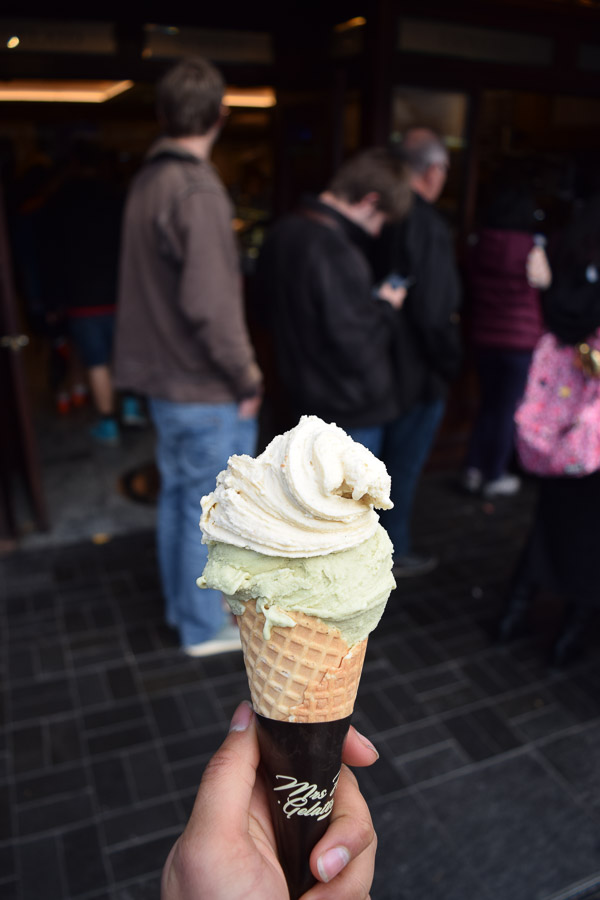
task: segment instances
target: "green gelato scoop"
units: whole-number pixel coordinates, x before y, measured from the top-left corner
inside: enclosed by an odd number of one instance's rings
[[[338,629],[349,647],[363,640],[377,626],[395,582],[391,573],[393,547],[382,525],[378,525],[371,537],[352,548],[320,556],[290,558],[269,556],[221,542],[209,542],[209,557],[202,576],[197,580],[198,586],[219,590],[225,595],[234,614],[243,615],[246,601],[254,600],[266,619],[264,635],[268,641],[272,626],[291,626],[295,624],[289,613],[296,611],[317,617],[330,626]]]

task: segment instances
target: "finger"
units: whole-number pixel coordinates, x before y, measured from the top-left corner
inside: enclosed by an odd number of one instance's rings
[[[163,868],[161,897],[171,900],[181,900],[195,896],[195,883],[201,883],[206,874],[206,866],[211,866],[211,854],[207,849],[215,835],[226,833],[233,842],[248,830],[250,796],[255,782],[259,756],[258,744],[252,707],[247,703],[241,703],[236,710],[231,722],[229,735],[207,765],[200,786],[190,818],[184,831],[173,847]],[[205,853],[198,853],[197,847],[204,847]]]
[[[248,812],[259,760],[259,750],[253,710],[249,703],[245,701],[237,707],[232,719],[228,736],[206,766],[188,826],[193,833],[205,828],[212,833],[220,833],[222,829],[232,834],[246,834],[248,827]]]
[[[326,833],[312,851],[310,860],[311,870],[320,883],[308,892],[302,900],[332,900],[341,896],[346,900],[367,900],[373,879],[376,847],[377,841],[368,807],[360,792],[354,775],[344,765],[339,781],[330,825]]]
[[[379,758],[379,754],[373,744],[363,735],[351,725],[348,734],[344,744],[342,759],[347,765],[361,767],[371,765]]]

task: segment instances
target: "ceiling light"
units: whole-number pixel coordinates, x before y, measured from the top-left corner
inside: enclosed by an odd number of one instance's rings
[[[231,107],[239,107],[268,108],[276,105],[276,96],[274,91],[271,87],[257,88],[237,88],[229,87],[226,90],[223,100],[224,104]]]
[[[355,28],[364,26],[366,23],[366,19],[360,15],[359,17],[355,17],[334,26],[334,31],[339,32],[344,32]]]
[[[25,102],[65,102],[88,103],[102,103],[128,90],[133,86],[133,82],[128,80],[120,81],[91,81],[10,80],[12,81],[0,81],[0,101]]]
[[[7,41],[6,45],[8,49],[12,49],[16,48],[19,44],[20,40],[18,36],[11,36]]]

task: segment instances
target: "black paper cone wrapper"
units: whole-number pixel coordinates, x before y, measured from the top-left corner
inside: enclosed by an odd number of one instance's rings
[[[327,829],[340,770],[343,744],[349,729],[351,716],[331,722],[303,724],[272,720],[257,714],[257,728],[261,754],[261,769],[265,780],[272,819],[274,824],[279,859],[287,880],[291,900],[298,900],[316,881],[310,870],[309,859],[312,849]]]

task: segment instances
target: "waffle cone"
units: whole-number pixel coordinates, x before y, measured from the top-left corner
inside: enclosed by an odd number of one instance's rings
[[[352,714],[366,650],[367,639],[349,648],[338,630],[327,625],[318,618],[296,612],[289,614],[297,622],[294,627],[272,626],[270,640],[265,640],[263,633],[266,617],[256,609],[255,601],[248,601],[243,615],[237,617],[240,630],[245,663],[254,710],[269,719],[301,723],[326,722],[344,718]]]

